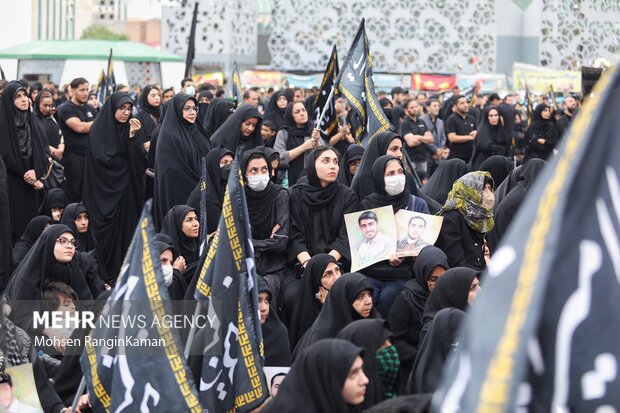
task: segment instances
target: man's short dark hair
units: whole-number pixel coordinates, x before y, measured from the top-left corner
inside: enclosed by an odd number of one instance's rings
[[[404,101],[403,106],[404,109],[408,108],[408,107],[411,102],[414,102],[419,105],[419,103],[416,98],[408,98]]]
[[[498,93],[491,93],[488,98],[488,101],[491,102],[497,100],[501,100],[501,99]]]
[[[0,384],[5,383],[6,383],[12,388],[13,386],[12,379],[9,373],[7,372],[1,372],[0,375]]]
[[[123,84],[119,84],[115,87],[114,91],[119,91],[124,88],[129,86]]]
[[[167,88],[162,91],[162,95],[163,95],[171,91],[172,92],[174,93],[174,89],[171,87],[169,88]]]
[[[250,98],[250,93],[253,92],[259,93],[255,90],[253,89],[248,89],[244,91],[243,95],[243,99],[245,100]]]
[[[365,211],[359,216],[358,221],[358,225],[360,225],[362,220],[373,220],[377,222],[378,222],[378,218],[375,212],[371,211]]]
[[[278,129],[277,125],[273,120],[269,119],[262,121],[261,126],[265,126],[272,130],[272,131],[276,131]]]
[[[397,94],[401,94],[405,93],[404,89],[401,87],[393,87],[391,91],[391,95],[392,97]]]
[[[413,216],[409,221],[408,226],[411,225],[412,221],[416,219],[418,219],[424,222],[424,226],[428,225],[427,224],[426,220],[423,217],[419,216]]]
[[[81,77],[80,77],[72,80],[70,84],[71,89],[76,89],[80,86],[86,83],[86,84],[90,83],[85,78]]]
[[[435,97],[432,97],[428,99],[427,106],[430,106],[431,103],[436,102],[439,104],[439,100]]]
[[[456,105],[461,98],[465,98],[466,100],[466,96],[462,95],[455,95],[453,101],[453,105]]]
[[[181,87],[184,88],[186,83],[189,82],[193,82],[193,79],[191,78],[186,78],[182,79],[181,83]]]
[[[277,377],[282,376],[287,376],[287,373],[283,372],[282,372],[275,374],[271,379],[270,383],[270,387],[272,387],[274,383],[274,381]]]
[[[76,302],[78,298],[77,295],[73,289],[68,285],[62,282],[51,282],[44,287],[41,297],[43,301],[42,302],[42,306],[44,311],[53,311],[57,309],[61,303],[60,296],[63,295],[70,298]]]

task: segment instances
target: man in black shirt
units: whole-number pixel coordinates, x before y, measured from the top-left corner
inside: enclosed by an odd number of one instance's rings
[[[474,118],[468,114],[469,108],[466,96],[456,96],[454,107],[455,110],[453,114],[449,116],[445,123],[445,130],[448,138],[450,151],[448,159],[457,158],[461,159],[466,162],[469,162],[471,157],[477,132]]]
[[[569,96],[564,99],[563,105],[563,113],[561,117],[557,122],[557,127],[560,139],[568,129],[573,119],[577,109],[577,102],[573,96]]]
[[[400,124],[401,120],[405,115],[403,106],[401,106],[407,98],[407,94],[402,87],[394,87],[391,91],[391,98],[393,107],[392,112],[392,123],[396,130],[400,130]]]
[[[433,135],[427,128],[424,122],[418,117],[419,105],[416,99],[412,98],[405,101],[405,117],[401,124],[400,133],[405,141],[407,153],[414,164],[417,173],[422,176],[427,174],[427,155],[426,144],[433,144]]]
[[[65,170],[66,184],[65,191],[69,202],[80,202],[82,198],[82,185],[89,134],[94,118],[94,109],[87,104],[89,93],[89,84],[87,80],[83,78],[76,78],[71,83],[72,95],[71,99],[58,108],[58,115],[60,127],[63,133],[65,142],[65,149],[62,161]]]

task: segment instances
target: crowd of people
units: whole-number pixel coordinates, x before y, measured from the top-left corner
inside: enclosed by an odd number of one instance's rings
[[[316,90],[289,88],[277,91],[244,90],[242,102],[235,102],[212,84],[195,85],[192,79],[183,79],[179,92],[152,84],[133,89],[120,84],[104,103],[98,101],[92,84],[82,77],[59,89],[56,85],[13,81],[0,83],[0,290],[3,295],[0,347],[6,367],[32,362],[43,411],[54,413],[68,411],[82,375],[77,357],[65,355],[66,348],[34,346],[34,337],[63,333],[35,329],[23,301],[44,299],[58,304],[50,310],[79,311],[80,301],[105,296],[114,285],[146,199],[154,199],[153,218],[158,233],[154,245],[161,261],[164,281],[172,300],[192,300],[200,254],[201,165],[206,162],[207,241],[215,235],[223,206],[225,189],[235,158],[239,158],[252,233],[266,366],[292,366],[289,373],[272,379],[272,398],[261,408],[266,412],[311,412],[388,411],[389,406],[410,405],[410,411],[425,411],[440,381],[443,364],[458,342],[459,327],[484,283],[483,274],[524,199],[577,112],[579,100],[568,95],[559,107],[541,97],[529,115],[517,94],[464,96],[455,87],[450,97],[409,92],[399,87],[378,95],[385,114],[393,122],[393,131],[378,133],[365,148],[351,136],[355,113],[340,95],[334,99],[339,128],[327,136],[314,124]],[[415,236],[399,240],[400,248],[419,249],[417,257],[394,256],[352,273],[351,254],[344,214],[387,206],[444,217],[435,245],[419,244]],[[88,411],[88,394],[80,400],[79,411]],[[0,384],[11,381],[2,370]],[[359,219],[373,222],[373,213]]]

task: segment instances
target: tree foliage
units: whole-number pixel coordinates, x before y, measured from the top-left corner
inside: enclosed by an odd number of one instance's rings
[[[128,36],[124,34],[119,34],[115,33],[106,27],[101,25],[91,25],[82,32],[81,39],[100,40],[128,40]]]

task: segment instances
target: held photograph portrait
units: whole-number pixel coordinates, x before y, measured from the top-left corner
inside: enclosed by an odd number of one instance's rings
[[[378,262],[389,258],[390,254],[395,252],[396,247],[397,235],[393,210],[392,206],[387,206],[348,214],[344,215],[351,251],[352,262],[351,271],[354,272],[367,267]]]
[[[397,238],[396,255],[399,257],[411,256],[416,257],[423,248],[428,245],[433,245],[436,241],[439,235],[444,217],[439,216],[429,215],[401,209],[397,212],[395,216],[397,231]]]

